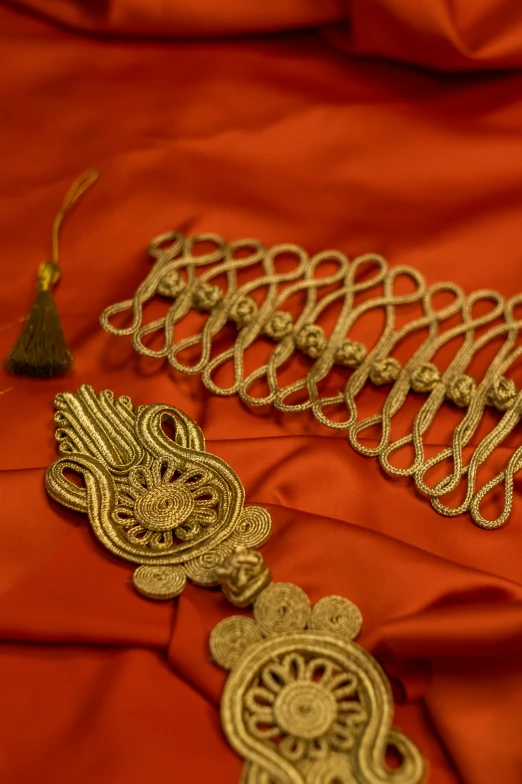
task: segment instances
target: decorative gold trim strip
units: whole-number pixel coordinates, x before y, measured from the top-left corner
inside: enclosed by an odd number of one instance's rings
[[[333,429],[346,431],[351,446],[362,455],[377,457],[385,473],[395,477],[412,477],[417,488],[441,515],[454,516],[469,512],[475,523],[490,530],[506,523],[512,509],[514,477],[522,465],[522,446],[508,451],[503,468],[486,481],[478,474],[518,425],[522,411],[522,393],[510,375],[522,353],[520,334],[522,322],[514,313],[522,301],[522,293],[507,300],[491,289],[466,294],[455,283],[443,282],[428,286],[419,271],[407,266],[389,267],[383,257],[369,253],[350,262],[340,251],[324,251],[311,257],[298,245],[284,244],[266,248],[254,238],[228,243],[216,234],[201,234],[188,238],[174,231],[154,238],[149,249],[156,262],[132,298],[108,307],[101,316],[102,327],[113,335],[132,336],[135,351],[148,357],[167,358],[172,367],[184,374],[201,374],[204,385],[216,395],[236,395],[251,406],[270,404],[283,411],[312,411],[319,421]],[[463,411],[449,439],[430,457],[426,456],[427,435],[446,400]],[[372,347],[350,337],[360,320],[371,313],[381,314],[383,325]],[[407,432],[399,438],[392,436],[392,425],[412,394],[425,397]],[[380,400],[380,410],[369,416],[360,414],[359,396],[368,383],[388,387],[387,397]],[[193,307],[209,314],[199,334],[176,340],[176,326]],[[245,353],[256,340],[275,342],[267,362],[250,373],[245,370]],[[280,372],[300,353],[312,362],[297,381],[283,384]],[[157,295],[174,299],[166,314],[146,324],[143,307]],[[501,486],[504,492],[503,510],[492,520],[481,513],[481,503]],[[335,394],[321,395],[320,386],[336,366],[345,368],[346,375]],[[232,347],[220,351],[216,346],[228,321],[239,330]],[[488,366],[478,379],[470,373],[474,360],[495,348]],[[406,339],[418,342],[408,361],[402,363],[394,355]],[[339,313],[328,336],[319,322],[336,305]],[[224,388],[216,379],[217,373],[228,364],[232,369],[234,382]],[[380,427],[380,440],[374,447],[363,443],[364,431]],[[131,314],[132,324],[124,328],[115,327],[110,319],[121,313]],[[257,266],[261,276],[239,285],[238,274]],[[478,433],[487,409],[497,413],[484,436]],[[199,358],[193,365],[182,362],[182,351],[199,349]],[[291,271],[278,271],[281,256],[290,256],[296,261]],[[408,465],[394,465],[399,452],[411,450],[413,456]],[[303,301],[298,314],[289,311],[287,301],[300,295]],[[348,416],[338,422],[328,410],[344,405]],[[423,314],[404,323],[404,316],[413,305]],[[154,350],[146,345],[155,336],[161,336],[162,347]],[[253,388],[262,381],[269,393],[256,397]],[[451,359],[443,365],[440,357],[456,342]],[[322,264],[335,265],[335,272],[320,276]],[[444,475],[430,484],[428,475],[435,468]],[[396,293],[406,282],[410,293]],[[459,490],[463,500],[450,503]],[[301,395],[301,402],[291,403],[294,396]],[[209,243],[213,250],[198,251]]]

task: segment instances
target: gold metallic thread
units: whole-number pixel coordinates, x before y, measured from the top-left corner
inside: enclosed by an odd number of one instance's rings
[[[135,408],[127,396],[116,397],[108,390],[96,394],[90,386],[81,386],[77,393],[62,393],[55,398],[56,439],[61,456],[47,469],[46,490],[60,504],[87,515],[98,540],[115,555],[138,564],[132,579],[137,591],[150,599],[169,600],[181,595],[188,579],[199,585],[220,585],[227,600],[241,609],[253,605],[253,617],[233,616],[221,621],[210,634],[210,654],[216,663],[230,672],[221,703],[222,727],[231,745],[244,759],[242,782],[265,784],[421,784],[426,766],[416,746],[397,729],[392,729],[393,703],[389,684],[375,659],[352,641],[360,630],[362,618],[356,605],[339,596],[325,597],[312,606],[304,590],[290,583],[275,583],[256,548],[268,540],[271,532],[270,516],[262,507],[243,507],[244,490],[237,476],[225,462],[205,452],[204,436],[195,422],[173,406],[152,405]],[[385,763],[388,747],[395,747],[400,756],[400,767],[392,769]],[[174,429],[174,440],[166,436],[162,426],[167,420]],[[71,470],[84,480],[81,486],[67,478]],[[244,319],[251,306],[237,312]]]
[[[266,588],[254,602],[254,620],[241,616],[226,618],[213,629],[210,639],[211,655],[215,662],[230,672],[222,697],[221,709],[222,725],[230,744],[245,761],[241,781],[257,784],[417,784],[425,780],[426,766],[418,748],[402,733],[392,726],[393,702],[389,685],[383,672],[373,657],[352,641],[360,629],[361,615],[354,605],[339,596],[324,597],[312,608],[305,592],[291,583],[275,583]],[[392,769],[386,764],[386,754],[391,746],[398,751],[400,767]]]
[[[197,425],[181,411],[168,405],[148,405],[135,410],[129,397],[116,398],[108,389],[96,395],[90,386],[82,386],[77,393],[62,393],[55,398],[56,438],[61,455],[46,472],[46,489],[55,500],[67,507],[88,514],[92,529],[102,544],[115,555],[140,565],[134,576],[134,585],[139,592],[154,599],[169,599],[181,593],[188,579],[198,584],[212,585],[220,582],[214,569],[238,546],[258,547],[270,537],[271,521],[266,510],[243,506],[244,490],[235,472],[222,460],[206,452],[203,434]],[[175,427],[175,440],[168,438],[161,427],[166,420]],[[79,486],[66,477],[67,470],[83,477],[84,486]]]
[[[254,406],[270,404],[282,411],[312,411],[319,421],[333,429],[345,431],[352,447],[361,454],[378,458],[383,471],[394,477],[410,477],[441,515],[453,516],[468,512],[476,524],[489,530],[505,524],[512,510],[514,477],[522,467],[522,447],[517,447],[494,477],[487,482],[478,473],[519,423],[522,413],[522,392],[508,375],[522,354],[520,335],[522,323],[514,311],[522,302],[522,293],[507,300],[492,289],[466,294],[456,283],[444,282],[428,286],[420,272],[408,266],[389,267],[383,257],[369,253],[351,261],[337,250],[325,251],[310,257],[302,247],[286,243],[267,248],[256,238],[229,242],[214,234],[201,234],[186,238],[180,233],[168,232],[153,239],[149,251],[157,261],[132,298],[108,307],[101,316],[102,327],[113,335],[132,336],[134,349],[147,357],[167,358],[172,367],[185,374],[201,374],[204,385],[216,395],[238,395],[244,403]],[[426,456],[427,433],[446,401],[463,412],[447,442]],[[382,328],[373,348],[349,337],[359,320],[371,312],[384,317]],[[393,439],[392,423],[412,394],[425,396],[407,434]],[[358,398],[368,382],[388,390],[374,415],[361,416]],[[262,366],[247,373],[244,357],[250,345],[262,339],[272,344],[272,353]],[[207,314],[200,333],[179,339],[175,328],[193,307]],[[158,294],[174,299],[166,315],[146,324],[143,307]],[[296,353],[306,356],[309,362],[300,379],[284,385],[280,373]],[[494,342],[499,346],[482,378],[474,378],[468,371],[475,357]],[[481,505],[491,491],[503,488],[504,507],[493,520],[482,516]],[[346,370],[337,392],[326,396],[320,393],[320,384],[336,366]],[[393,355],[403,340],[417,337],[419,346],[403,364]],[[317,323],[328,307],[337,305],[341,309],[330,335]],[[218,349],[222,329],[229,321],[237,327],[237,336],[231,348]],[[437,367],[438,354],[452,341],[461,341],[445,369]],[[487,433],[476,438],[487,407],[497,414]],[[217,382],[217,371],[227,365],[233,369],[233,382],[226,387]],[[238,271],[257,267],[260,276],[240,286],[237,279]],[[119,313],[130,313],[133,321],[126,329],[113,326],[111,319]],[[287,303],[294,294],[305,298],[299,314],[288,312]],[[277,271],[277,261],[283,255],[296,261],[291,271]],[[364,432],[380,428],[380,440],[373,446],[364,443]],[[199,359],[191,365],[181,360],[184,349],[199,350]],[[423,315],[405,322],[401,316],[415,303]],[[333,418],[328,410],[343,405],[347,414],[341,422]],[[397,466],[394,461],[400,451],[412,453],[408,465]],[[161,336],[163,346],[153,350],[146,345],[154,335]],[[326,261],[337,269],[329,275],[320,275],[320,268]],[[435,482],[426,475],[436,467],[445,474]],[[255,384],[265,382],[268,394],[254,395]],[[455,506],[450,496],[458,489],[465,500]],[[410,294],[397,294],[399,283],[409,283]],[[435,305],[442,294],[449,304]],[[291,401],[298,394],[300,402]]]

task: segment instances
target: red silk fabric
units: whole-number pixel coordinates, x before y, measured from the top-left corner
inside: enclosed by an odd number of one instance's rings
[[[64,0],[15,0],[12,4],[74,29],[113,36],[164,37],[241,35],[324,27],[326,36],[352,54],[389,59],[444,71],[516,68],[522,66],[522,20],[518,0],[359,0],[284,0],[251,0],[247,4],[228,0],[219,3],[212,0],[101,0],[85,3]]]

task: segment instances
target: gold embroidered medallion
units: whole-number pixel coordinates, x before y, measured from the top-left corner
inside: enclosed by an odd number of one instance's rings
[[[206,452],[203,432],[189,417],[172,406],[157,404],[134,408],[130,399],[124,396],[115,399],[112,391],[104,390],[97,396],[90,386],[82,386],[76,394],[65,392],[55,398],[56,438],[61,456],[49,468],[46,475],[46,489],[54,500],[74,510],[88,514],[93,531],[104,546],[117,556],[138,564],[133,579],[136,589],[152,599],[169,599],[182,593],[188,579],[199,585],[217,585],[216,566],[239,545],[255,548],[267,541],[271,532],[271,520],[266,510],[254,506],[245,508],[243,487],[235,472],[221,459]],[[84,486],[80,486],[69,477],[70,472],[82,477]],[[163,429],[168,425],[176,432],[172,440]]]
[[[415,745],[397,729],[392,729],[393,703],[390,687],[382,670],[373,657],[353,642],[361,627],[362,618],[358,608],[343,597],[327,596],[312,606],[301,588],[289,583],[275,583],[266,588],[254,602],[254,620],[240,615],[225,619],[213,629],[210,640],[211,653],[215,662],[231,672],[223,693],[221,707],[222,725],[230,744],[245,760],[242,782],[248,784],[417,784],[425,778],[424,760]],[[401,759],[400,767],[392,769],[386,763],[386,754],[392,746]]]
[[[132,578],[137,591],[151,599],[172,599],[182,592],[188,579],[202,586],[219,585],[231,604],[242,609],[253,605],[253,619],[244,615],[228,617],[216,626],[210,636],[210,654],[216,663],[230,672],[222,697],[221,716],[224,731],[232,747],[244,760],[242,784],[419,784],[425,779],[425,763],[414,743],[392,726],[393,700],[388,681],[375,659],[354,642],[363,621],[359,608],[340,596],[327,596],[312,606],[304,590],[290,583],[275,583],[257,548],[271,536],[271,517],[259,506],[244,507],[244,491],[238,476],[224,461],[206,452],[202,431],[187,415],[172,406],[155,404],[134,408],[129,397],[118,397],[107,390],[96,395],[91,386],[82,386],[77,393],[61,393],[55,399],[56,438],[61,456],[47,469],[46,489],[62,505],[87,514],[96,537],[110,552],[138,565]],[[391,768],[385,759],[391,747],[399,757],[398,767]],[[84,481],[80,485],[70,475]]]

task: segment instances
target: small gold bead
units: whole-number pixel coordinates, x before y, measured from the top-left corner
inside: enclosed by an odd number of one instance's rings
[[[433,363],[424,363],[414,368],[411,372],[410,381],[413,391],[420,393],[426,393],[432,391],[442,377],[441,373]]]
[[[374,362],[370,368],[369,377],[372,383],[379,386],[394,382],[398,377],[401,370],[401,366],[398,360],[393,357],[385,357]]]
[[[308,356],[313,359],[317,359],[323,352],[327,344],[327,340],[325,336],[324,331],[320,326],[311,324],[302,327],[297,336],[296,342],[299,349]]]
[[[230,312],[230,319],[235,322],[236,326],[240,329],[250,323],[256,316],[258,309],[256,301],[251,296],[246,296],[240,298],[233,306]]]
[[[203,311],[210,311],[220,302],[223,296],[221,288],[216,285],[205,283],[199,283],[193,294],[193,303],[196,309]]]
[[[488,404],[493,406],[502,411],[506,411],[513,407],[518,394],[518,390],[514,381],[504,376],[495,380],[488,391],[486,400]]]
[[[355,368],[360,366],[366,357],[367,351],[366,347],[363,343],[346,339],[337,350],[335,354],[335,363],[344,366]]]
[[[459,374],[452,379],[448,384],[446,391],[447,397],[455,403],[459,407],[463,408],[469,406],[476,389],[476,384],[475,380],[472,376],[465,374]]]
[[[157,287],[157,293],[163,296],[174,298],[184,289],[186,284],[184,278],[178,270],[171,270],[166,273],[163,276],[160,280]]]
[[[279,311],[274,313],[267,323],[265,325],[263,331],[267,336],[276,341],[281,341],[287,336],[292,333],[294,325],[294,319],[291,313],[286,311]]]

